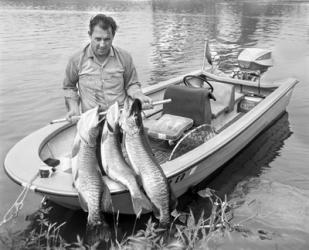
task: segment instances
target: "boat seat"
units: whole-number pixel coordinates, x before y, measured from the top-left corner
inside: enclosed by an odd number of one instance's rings
[[[147,131],[148,135],[153,138],[157,139],[174,141],[179,139],[185,131],[191,128],[193,124],[193,120],[189,118],[167,114],[165,114],[157,120],[153,120],[147,119],[149,120],[144,121],[144,127],[148,128]]]
[[[237,103],[243,99],[244,99],[245,95],[243,93],[237,92],[235,90],[235,103]]]
[[[214,89],[213,94],[216,98],[216,101],[211,101],[212,118],[216,118],[217,117],[221,114],[225,112],[228,112],[234,109],[235,97],[235,86],[231,84],[227,84],[218,82],[212,82],[211,84],[213,85]]]
[[[172,102],[163,105],[163,114],[158,120],[148,119],[144,119],[144,126],[146,129],[149,136],[156,139],[159,139],[175,141],[179,139],[183,135],[186,130],[190,129],[193,125],[198,126],[205,123],[210,124],[211,122],[211,110],[209,96],[209,90],[207,89],[194,88],[176,85],[172,85],[167,88],[164,95],[164,99],[172,99]]]

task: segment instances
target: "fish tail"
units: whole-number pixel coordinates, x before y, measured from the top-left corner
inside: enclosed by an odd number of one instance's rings
[[[160,211],[160,217],[159,221],[161,229],[162,228],[167,228],[169,226],[170,222],[170,215],[169,210],[161,208],[159,209]]]
[[[151,211],[153,206],[152,204],[143,192],[139,190],[140,191],[136,194],[138,195],[132,195],[132,201],[133,209],[137,217],[139,217],[141,213],[143,208],[146,210]]]
[[[101,242],[108,243],[111,237],[111,230],[109,225],[104,221],[102,223],[101,221],[94,224],[87,223],[86,232],[86,243],[90,246],[94,245],[96,243]]]

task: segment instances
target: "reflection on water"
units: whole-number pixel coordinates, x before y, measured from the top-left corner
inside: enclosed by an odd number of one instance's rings
[[[270,168],[270,164],[273,160],[280,155],[280,151],[284,145],[284,141],[293,134],[291,133],[287,112],[282,117],[277,120],[274,124],[263,132],[249,144],[234,158],[224,165],[223,170],[213,181],[206,183],[216,190],[222,195],[227,194],[233,198],[235,195],[241,198],[246,195],[245,193],[241,195],[237,195],[237,185],[249,179],[259,177],[266,169]]]
[[[114,1],[100,0],[52,0],[1,0],[0,27],[0,45],[2,49],[0,53],[0,157],[2,161],[8,149],[23,137],[51,121],[64,115],[64,106],[61,88],[65,66],[69,57],[88,42],[87,29],[89,18],[99,11],[112,15],[120,26],[115,38],[115,44],[128,50],[133,56],[142,85],[155,84],[159,81],[200,68],[203,58],[204,39],[209,38],[212,51],[217,51],[222,60],[220,68],[227,73],[235,66],[238,53],[245,47],[258,47],[272,49],[275,65],[265,76],[269,80],[294,76],[302,82],[296,88],[288,108],[290,125],[286,114],[275,125],[265,132],[229,163],[223,171],[209,185],[223,194],[228,193],[233,200],[238,197],[242,205],[238,210],[240,214],[248,215],[254,211],[245,204],[255,199],[264,215],[265,210],[274,211],[281,216],[276,216],[265,219],[260,218],[261,223],[280,228],[289,225],[304,232],[308,232],[308,211],[309,170],[307,166],[309,159],[309,132],[308,128],[309,86],[309,32],[309,1],[279,0],[275,1],[225,0],[214,1],[196,0],[155,0],[151,1],[121,0]],[[3,215],[21,189],[11,182],[1,169],[0,176],[0,197],[1,202],[0,215]],[[39,206],[39,198],[33,195],[29,197],[23,211],[24,215],[33,211]],[[131,226],[134,219],[124,216],[121,221],[124,234]],[[76,212],[68,227],[68,231],[77,229],[76,223],[80,220]],[[205,204],[199,200],[189,205],[198,212]],[[271,205],[271,200],[278,204],[280,212]],[[287,206],[286,199],[291,201]]]

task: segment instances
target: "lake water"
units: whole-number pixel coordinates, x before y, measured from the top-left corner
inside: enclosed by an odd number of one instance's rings
[[[228,73],[236,64],[237,55],[244,47],[258,47],[272,49],[275,66],[268,71],[268,79],[296,77],[300,82],[295,89],[286,114],[257,138],[238,155],[212,180],[200,185],[216,189],[221,196],[227,194],[230,199],[239,200],[241,205],[235,212],[235,223],[257,214],[245,224],[253,228],[265,228],[279,235],[277,241],[257,243],[259,247],[270,249],[307,249],[309,245],[309,109],[309,1],[265,0],[257,2],[253,0],[210,1],[205,0],[115,1],[91,0],[53,0],[1,0],[0,25],[0,158],[2,163],[9,149],[23,137],[45,125],[51,120],[64,116],[65,110],[61,86],[68,57],[88,43],[87,29],[89,18],[99,12],[113,16],[119,25],[114,44],[127,50],[132,54],[142,83],[148,85],[197,69],[201,66],[204,39],[209,38],[212,49],[218,52],[222,59],[221,69]],[[1,168],[0,173],[0,220],[22,189],[11,181]],[[25,216],[35,211],[40,205],[40,197],[30,194],[26,201],[21,214],[17,221],[20,228],[26,225]],[[184,195],[185,205],[191,207],[197,214],[207,205],[204,199],[192,199]],[[73,237],[73,233],[78,232],[78,212],[67,226],[65,236],[69,239]],[[120,229],[125,232],[132,226],[133,218],[124,216],[121,221]],[[59,214],[64,213],[62,208],[55,209]],[[255,249],[256,243],[247,245]]]

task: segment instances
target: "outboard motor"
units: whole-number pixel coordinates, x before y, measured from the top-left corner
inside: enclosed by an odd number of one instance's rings
[[[247,112],[255,106],[261,101],[263,100],[264,96],[260,94],[260,79],[262,74],[267,71],[269,67],[273,66],[273,62],[270,50],[265,49],[253,48],[246,48],[239,54],[238,58],[238,62],[239,68],[234,70],[232,74],[232,78],[250,81],[257,82],[258,86],[258,93],[246,93],[245,98],[240,102],[238,107],[238,111],[243,112]]]
[[[234,78],[244,80],[255,81],[253,82],[259,81],[262,74],[267,71],[269,67],[273,66],[273,62],[271,52],[270,50],[257,48],[246,48],[239,54],[238,58],[238,62],[239,68],[235,69],[232,73],[232,78]]]

